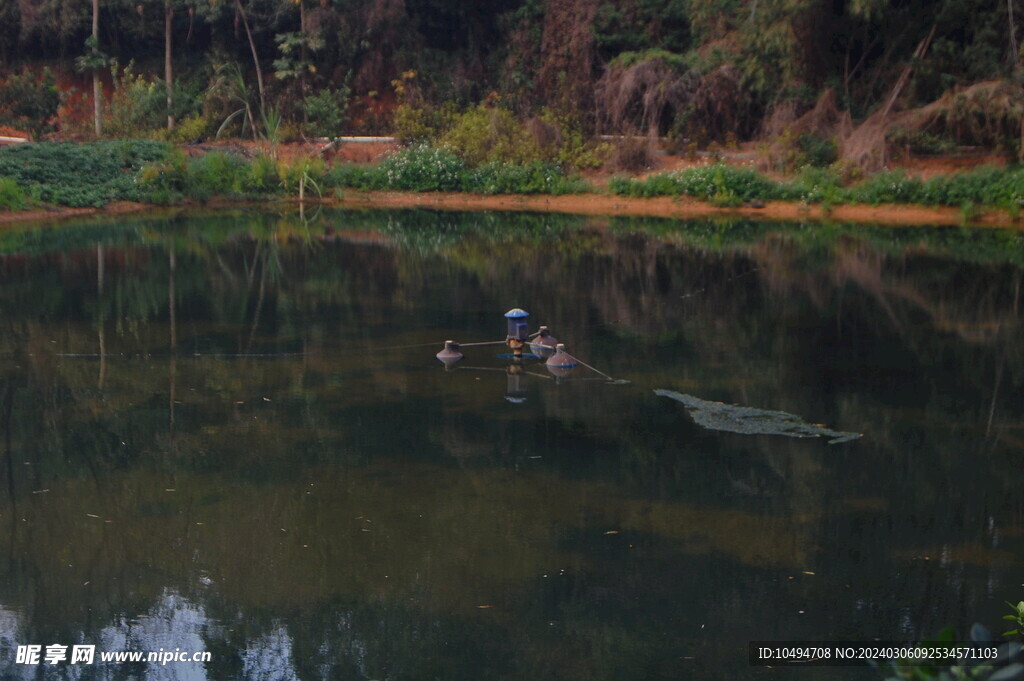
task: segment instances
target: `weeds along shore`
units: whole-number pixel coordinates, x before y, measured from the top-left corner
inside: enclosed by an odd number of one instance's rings
[[[399,150],[374,164],[340,163],[330,165],[317,155],[280,158],[273,148],[254,153],[214,150],[196,154],[164,142],[148,140],[117,140],[82,143],[39,143],[0,148],[0,211],[40,210],[49,207],[98,208],[121,200],[163,206],[219,200],[255,201],[284,198],[333,199],[347,192],[439,192],[481,195],[527,195],[556,196],[592,194],[638,199],[662,197],[694,199],[718,208],[756,207],[767,202],[786,202],[828,213],[840,206],[878,206],[884,204],[956,208],[966,223],[988,210],[1004,211],[1010,220],[1017,220],[1024,195],[1024,168],[988,166],[922,179],[898,169],[860,176],[841,166],[800,168],[785,177],[770,176],[751,167],[714,163],[642,176],[612,175],[600,189],[570,164],[551,159],[494,160],[485,156],[472,163],[454,148],[422,143]]]

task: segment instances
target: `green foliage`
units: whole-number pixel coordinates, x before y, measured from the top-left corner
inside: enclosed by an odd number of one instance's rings
[[[780,185],[778,198],[785,200],[797,201],[809,204],[821,203],[831,205],[848,202],[847,195],[840,174],[834,169],[825,169],[807,165],[792,181]]]
[[[923,203],[925,197],[924,184],[919,178],[908,176],[902,169],[893,171],[883,171],[872,176],[862,183],[852,188],[850,194],[852,199],[857,202],[875,205],[882,203]]]
[[[350,93],[347,85],[337,89],[325,88],[317,93],[306,97],[303,101],[303,109],[308,120],[307,130],[315,136],[330,137],[340,136],[342,129],[348,118],[348,110]]]
[[[249,175],[247,164],[244,158],[238,155],[218,152],[210,152],[191,160],[187,167],[185,190],[189,197],[205,200],[213,196],[224,197],[239,197],[244,195],[244,188]]]
[[[578,116],[560,113],[550,109],[544,109],[539,117],[540,122],[553,130],[555,139],[550,142],[538,142],[541,159],[558,163],[562,168],[579,170],[591,168],[599,168],[607,162],[613,151],[612,144],[590,141],[585,134],[582,123]]]
[[[566,175],[556,163],[533,160],[524,164],[493,161],[472,169],[449,150],[423,145],[419,145],[390,156],[377,166],[368,167],[355,165],[336,166],[327,173],[325,180],[326,186],[341,188],[345,187],[366,190],[437,191],[460,191],[487,194],[509,193],[524,194],[563,194],[590,191],[589,185],[577,177]]]
[[[25,192],[13,178],[0,176],[0,210],[9,210],[13,211],[24,210],[28,202],[28,198]]]
[[[310,188],[318,194],[322,193],[321,187],[324,183],[326,172],[326,166],[321,158],[300,158],[288,163],[280,164],[278,168],[281,183],[286,193],[303,196],[309,193]]]
[[[174,203],[182,197],[203,202],[216,198],[242,198],[265,189],[268,193],[276,191],[279,187],[266,170],[264,160],[250,165],[241,155],[218,152],[212,152],[193,158],[188,158],[179,150],[174,150],[160,162],[144,167],[139,176],[139,183],[148,198],[155,203]],[[254,178],[253,166],[258,167],[259,176]],[[261,189],[255,188],[258,182]]]
[[[947,176],[938,176],[925,181],[907,174],[901,170],[880,172],[853,186],[844,186],[841,167],[835,166],[825,169],[806,166],[795,178],[785,182],[775,182],[749,168],[741,168],[725,165],[712,165],[672,172],[655,174],[643,179],[616,177],[609,182],[609,191],[614,194],[639,197],[688,195],[722,205],[731,205],[752,199],[796,201],[829,206],[845,203],[864,203],[875,205],[884,203],[936,205],[960,207],[966,221],[976,218],[983,207],[996,207],[1016,214],[1024,203],[1024,168],[1004,169],[988,166]]]
[[[138,171],[146,164],[166,160],[170,148],[165,144],[147,140],[129,141],[104,141],[86,144],[58,143],[27,144],[0,148],[0,175],[9,177],[44,202],[76,207],[89,206],[97,207],[116,200],[145,200],[145,196],[136,180]]]
[[[462,185],[463,179],[468,169],[466,163],[450,150],[424,145],[417,145],[385,158],[378,166],[388,188],[412,191],[458,191]]]
[[[594,40],[600,54],[606,58],[632,51],[639,51],[652,48],[682,52],[689,48],[691,40],[690,19],[690,3],[685,0],[621,0],[617,2],[602,2],[599,6],[593,22]]]
[[[247,192],[258,194],[271,194],[281,189],[282,183],[277,164],[273,158],[265,155],[256,156],[249,166],[247,176],[244,181],[244,186]]]
[[[44,68],[39,76],[27,71],[12,75],[0,88],[0,124],[7,125],[29,131],[35,138],[54,129],[54,122],[60,102],[54,73],[48,68]]]
[[[641,197],[685,195],[713,202],[720,205],[733,205],[753,199],[772,199],[780,197],[781,191],[778,184],[750,168],[717,164],[686,169],[681,171],[655,174],[644,179],[633,180],[619,179],[609,184],[609,188],[613,193]]]
[[[565,176],[557,163],[534,161],[524,164],[517,164],[495,161],[471,171],[466,177],[460,190],[485,194],[550,194],[554,195],[585,192],[589,187],[579,178]]]
[[[175,124],[174,128],[168,132],[165,127],[155,132],[155,137],[177,144],[187,144],[205,138],[210,132],[210,125],[208,120],[202,116],[195,116],[178,120]]]
[[[322,49],[324,45],[324,39],[304,31],[278,34],[275,39],[281,56],[273,62],[275,74],[279,79],[300,78],[316,72],[316,68],[310,57],[309,53]]]
[[[246,80],[239,66],[233,62],[218,65],[215,70],[212,82],[206,93],[207,106],[228,112],[223,118],[215,137],[219,137],[237,123],[240,127],[239,134],[245,137],[247,129],[256,138],[257,130],[253,107],[250,102],[251,94]]]
[[[134,63],[130,62],[122,71],[115,60],[111,67],[111,74],[114,85],[114,93],[104,111],[104,135],[116,138],[137,138],[149,135],[154,130],[165,126],[167,113],[166,100],[166,90],[161,82],[150,80],[134,71]]]
[[[75,59],[75,64],[77,69],[82,72],[97,71],[108,66],[111,61],[110,57],[99,48],[99,41],[91,35],[85,39],[83,54]]]
[[[533,137],[513,115],[505,109],[477,106],[457,116],[451,128],[440,139],[441,144],[449,148],[470,166],[475,167],[487,162],[500,162],[523,163],[538,159],[541,151]]]
[[[453,113],[450,109],[429,106],[417,107],[403,102],[394,110],[394,135],[404,144],[417,144],[436,141],[451,125]]]
[[[1016,605],[1007,601],[1007,605],[1013,610],[1013,614],[1003,616],[1003,620],[1010,621],[1016,627],[1002,634],[1003,637],[1012,636],[1024,637],[1024,601],[1019,601]]]
[[[827,167],[836,161],[838,157],[838,151],[834,139],[823,137],[819,135],[809,133],[798,136],[794,144],[800,155],[800,162],[796,165],[808,165],[820,168]]]

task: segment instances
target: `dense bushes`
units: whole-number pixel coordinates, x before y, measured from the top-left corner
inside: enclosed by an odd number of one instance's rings
[[[28,198],[23,190],[16,181],[8,177],[0,177],[0,210],[24,210],[28,203]]]
[[[458,191],[488,194],[508,193],[529,194],[563,194],[589,191],[589,185],[575,176],[567,176],[556,163],[536,161],[521,164],[493,160],[473,169],[452,151],[424,145],[418,145],[390,156],[377,166],[369,167],[346,165],[334,168],[327,175],[326,182],[329,187],[352,188],[364,190],[383,189],[407,191]]]
[[[738,167],[720,164],[691,168],[681,171],[655,174],[644,179],[613,178],[608,187],[615,194],[642,197],[684,195],[710,201],[718,205],[734,205],[754,199],[773,199],[782,198],[782,191],[779,185],[751,168]]]
[[[1007,209],[1015,215],[1024,202],[1024,168],[1002,169],[988,166],[969,171],[923,180],[899,170],[879,172],[856,184],[844,186],[838,173],[831,169],[807,168],[791,180],[778,182],[769,179],[752,169],[718,164],[652,175],[644,179],[612,178],[608,188],[613,194],[642,197],[684,195],[710,201],[719,205],[734,205],[751,199],[798,201],[810,204],[864,203],[875,205],[883,203],[916,204],[959,207],[970,206],[989,206]]]
[[[36,137],[52,130],[60,101],[56,85],[56,75],[48,68],[44,68],[39,76],[27,70],[11,76],[0,88],[0,124],[26,130]]]

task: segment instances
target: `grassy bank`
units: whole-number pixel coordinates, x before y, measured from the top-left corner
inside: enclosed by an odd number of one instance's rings
[[[141,140],[24,145],[0,149],[0,210],[17,211],[41,206],[100,207],[117,200],[166,205],[217,199],[256,200],[302,196],[331,199],[348,190],[552,196],[597,193],[592,184],[553,162],[534,161],[522,163],[493,161],[472,165],[447,149],[424,145],[404,149],[373,165],[347,164],[330,167],[317,157],[301,157],[282,162],[267,155],[248,156],[217,151],[190,156],[166,143]],[[969,221],[985,209],[1000,209],[1016,220],[1024,195],[1024,168],[985,167],[924,180],[896,171],[885,171],[848,184],[836,170],[809,168],[780,181],[748,167],[714,164],[642,177],[612,177],[608,184],[607,195],[633,198],[690,197],[725,209],[776,201],[816,207],[827,213],[838,206],[892,204],[955,207]]]

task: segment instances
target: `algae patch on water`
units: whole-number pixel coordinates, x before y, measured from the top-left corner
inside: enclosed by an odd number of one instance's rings
[[[836,444],[860,438],[863,434],[832,430],[821,425],[808,423],[799,416],[782,411],[768,410],[709,401],[670,390],[656,389],[654,394],[678,401],[685,406],[696,423],[707,429],[753,435],[781,435],[789,437],[806,438],[825,436],[831,438],[828,444]]]

